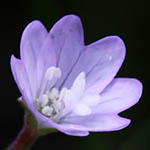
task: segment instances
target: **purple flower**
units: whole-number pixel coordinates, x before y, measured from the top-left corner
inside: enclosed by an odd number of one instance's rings
[[[116,36],[109,36],[95,42],[86,46],[84,44],[83,32],[82,25],[79,18],[73,15],[68,15],[59,20],[52,28],[49,33],[47,31],[40,21],[34,21],[29,24],[24,31],[22,36],[20,49],[21,59],[17,59],[12,54],[11,61],[11,67],[14,78],[18,86],[24,100],[29,110],[33,113],[37,120],[38,124],[38,129],[47,128],[54,128],[68,135],[83,136],[89,135],[89,131],[95,132],[119,130],[129,125],[130,119],[123,118],[118,115],[121,112],[129,108],[137,103],[142,93],[142,84],[137,79],[129,78],[114,78],[120,67],[125,57],[125,46],[122,40]]]

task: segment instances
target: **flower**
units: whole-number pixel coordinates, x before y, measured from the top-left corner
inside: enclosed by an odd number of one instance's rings
[[[86,46],[84,44],[82,24],[79,18],[74,15],[67,15],[58,21],[52,28],[49,33],[47,31],[40,21],[32,21],[25,29],[22,36],[20,49],[21,59],[17,59],[12,54],[11,61],[11,67],[14,78],[23,97],[24,101],[28,108],[34,115],[38,123],[38,129],[49,128],[54,128],[68,135],[80,136],[84,136],[88,135],[90,131],[92,132],[109,131],[119,130],[129,125],[130,120],[119,116],[118,114],[137,103],[142,93],[142,83],[136,79],[130,78],[114,78],[120,67],[125,57],[125,46],[122,40],[117,36],[109,36],[95,42]]]

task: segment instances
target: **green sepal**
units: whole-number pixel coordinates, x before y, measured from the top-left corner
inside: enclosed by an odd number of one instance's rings
[[[38,130],[38,135],[41,136],[47,135],[47,134],[56,132],[58,131],[54,128],[43,128]]]
[[[27,118],[26,122],[27,120],[29,124],[30,123],[31,128],[34,128],[32,129],[37,131],[37,137],[43,136],[48,134],[51,133],[57,132],[58,131],[54,128],[46,128],[38,129],[38,123],[34,115],[27,107],[23,99],[21,98],[18,99],[18,100],[21,105],[25,111],[26,115],[26,120]]]
[[[25,120],[26,118],[25,122],[26,121],[31,125],[29,126],[35,130],[36,128],[36,131],[38,127],[38,123],[35,117],[31,111],[29,110],[24,101],[22,98],[19,98],[18,101],[25,111]]]

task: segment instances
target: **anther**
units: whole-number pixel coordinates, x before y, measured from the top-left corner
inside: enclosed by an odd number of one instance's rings
[[[49,67],[46,72],[45,74],[45,78],[48,80],[52,80],[54,78],[60,78],[61,76],[61,70],[59,68],[52,66],[53,67]]]
[[[41,111],[44,115],[49,117],[52,116],[53,110],[53,108],[48,106],[45,106]]]

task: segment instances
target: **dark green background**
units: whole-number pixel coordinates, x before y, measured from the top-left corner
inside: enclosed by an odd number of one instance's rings
[[[0,126],[0,149],[4,149],[17,135],[23,124],[23,111],[15,99],[20,96],[19,92],[11,74],[9,62],[12,53],[19,58],[19,45],[22,32],[26,25],[31,21],[37,19],[41,20],[49,30],[51,27],[58,19],[67,14],[75,14],[80,16],[84,27],[85,43],[88,44],[108,35],[119,35],[124,40],[127,49],[127,53],[125,61],[117,76],[122,77],[135,77],[142,81],[144,87],[143,96],[138,104],[121,114],[121,115],[132,119],[130,126],[120,131],[103,133],[93,133],[86,137],[73,137],[65,135],[61,133],[57,133],[46,136],[37,141],[32,150],[55,150],[59,149],[74,150],[143,150],[149,150],[150,146],[149,142],[150,138],[150,117],[149,113],[150,107],[149,91],[150,87],[150,82],[149,75],[150,65],[149,61],[150,41],[149,34],[150,36],[150,26],[149,22],[150,18],[150,12],[148,0],[147,1],[133,0],[106,0],[78,0],[74,1],[68,0],[21,0],[16,0],[8,1],[0,1],[0,65],[1,69],[0,76],[1,82],[0,119],[1,117]]]

